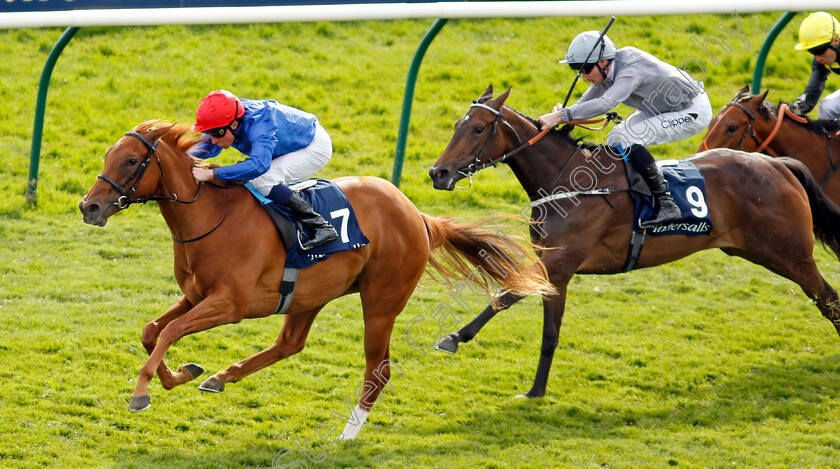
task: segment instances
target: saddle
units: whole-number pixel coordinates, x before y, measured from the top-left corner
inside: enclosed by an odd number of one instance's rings
[[[667,160],[657,161],[668,184],[671,194],[682,213],[682,218],[678,221],[645,229],[641,228],[641,221],[653,217],[655,213],[654,198],[648,186],[640,174],[625,159],[624,164],[629,186],[629,191],[634,201],[634,229],[631,237],[629,251],[622,272],[630,271],[637,265],[647,235],[657,236],[668,235],[686,235],[690,236],[707,235],[712,231],[713,225],[706,200],[705,178],[694,163],[682,160]]]
[[[284,314],[291,302],[299,270],[313,265],[328,258],[337,252],[355,249],[366,245],[370,242],[361,231],[351,205],[342,190],[333,182],[327,179],[313,178],[304,180],[289,186],[292,190],[297,192],[313,206],[314,210],[320,214],[334,226],[340,235],[337,240],[319,245],[307,251],[301,249],[300,237],[309,235],[303,225],[297,221],[292,211],[287,207],[277,204],[261,194],[249,183],[244,185],[262,205],[274,223],[286,250],[286,260],[280,290],[281,297],[274,314]]]
[[[663,160],[657,162],[667,182],[672,196],[682,212],[682,218],[678,221],[646,229],[647,234],[655,236],[680,234],[692,236],[709,234],[712,230],[713,226],[706,200],[705,178],[694,163],[682,160]],[[634,230],[640,230],[640,222],[654,216],[654,198],[642,177],[626,160],[625,167],[628,180],[630,193],[634,195],[635,204],[634,215]]]

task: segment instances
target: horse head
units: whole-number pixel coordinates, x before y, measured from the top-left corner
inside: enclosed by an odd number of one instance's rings
[[[735,96],[712,120],[709,125],[707,134],[697,152],[715,148],[729,148],[747,151],[755,151],[761,143],[755,133],[755,122],[758,115],[759,106],[764,102],[769,90],[759,95],[750,95],[749,86],[745,86]]]
[[[85,223],[101,226],[105,225],[109,217],[135,203],[163,199],[154,195],[161,185],[162,175],[159,153],[168,152],[170,148],[160,138],[175,128],[176,124],[160,125],[162,121],[145,121],[126,134],[106,151],[103,171],[98,177],[96,182],[78,205]],[[187,127],[182,124],[177,127]]]
[[[465,115],[455,123],[455,133],[447,147],[429,171],[435,189],[444,190],[453,190],[460,179],[469,178],[477,171],[489,165],[495,165],[498,157],[521,143],[519,135],[502,114],[513,112],[504,108],[504,104],[510,93],[510,88],[496,98],[492,98],[493,88],[491,84],[487,89],[469,108]]]

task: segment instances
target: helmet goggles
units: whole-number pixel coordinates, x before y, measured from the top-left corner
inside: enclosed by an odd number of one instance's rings
[[[569,65],[572,70],[579,71],[583,74],[590,74],[597,64],[598,63],[592,62],[594,63],[569,63]]]
[[[211,129],[204,131],[203,133],[217,139],[223,137],[227,134],[228,130],[233,130],[228,128],[229,126],[222,127]]]

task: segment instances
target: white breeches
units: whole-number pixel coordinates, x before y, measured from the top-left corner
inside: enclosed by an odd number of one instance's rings
[[[332,155],[332,145],[331,138],[323,127],[318,123],[313,140],[308,147],[274,158],[271,163],[270,168],[267,172],[251,181],[255,189],[262,194],[267,196],[271,189],[278,184],[286,185],[310,177],[325,166],[329,161]]]

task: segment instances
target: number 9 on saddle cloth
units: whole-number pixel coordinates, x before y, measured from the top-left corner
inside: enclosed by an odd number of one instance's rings
[[[683,217],[678,221],[648,228],[647,234],[656,236],[681,234],[686,235],[704,235],[712,232],[713,226],[706,199],[705,179],[695,164],[686,161],[670,160],[664,160],[658,162],[673,197],[680,209]],[[648,219],[654,215],[654,201],[649,188],[640,175],[628,163],[626,167],[631,191],[635,196],[634,230],[638,230],[640,221]]]

